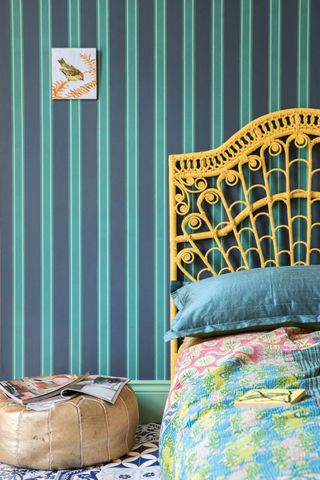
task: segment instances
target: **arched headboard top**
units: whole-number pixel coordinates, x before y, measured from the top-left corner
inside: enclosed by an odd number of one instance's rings
[[[220,147],[204,152],[173,155],[169,156],[170,170],[170,225],[171,279],[199,280],[208,276],[249,268],[271,266],[320,263],[320,109],[295,108],[271,113],[254,120],[235,134]]]
[[[190,176],[197,177],[199,172],[203,175],[219,175],[221,168],[231,168],[236,165],[241,155],[248,155],[257,148],[259,144],[264,144],[269,145],[277,138],[286,135],[304,133],[312,135],[318,135],[320,131],[320,109],[304,108],[293,108],[273,112],[260,117],[252,121],[233,135],[219,147],[208,151],[176,154],[169,155],[170,171],[175,177],[186,178]]]

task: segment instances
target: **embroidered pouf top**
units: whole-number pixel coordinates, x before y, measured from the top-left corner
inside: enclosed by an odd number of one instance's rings
[[[43,411],[34,411],[7,398],[4,394],[0,393],[0,462],[20,467],[33,468],[45,470],[55,470],[77,468],[105,463],[126,454],[134,444],[134,437],[138,422],[138,409],[136,397],[130,386],[125,385],[114,405],[86,395],[80,395],[64,402],[57,403],[54,407]]]

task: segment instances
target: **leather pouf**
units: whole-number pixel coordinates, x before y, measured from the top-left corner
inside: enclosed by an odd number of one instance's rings
[[[0,461],[9,465],[46,470],[56,470],[72,468],[79,468],[104,463],[128,453],[134,444],[134,438],[138,421],[138,407],[136,397],[130,386],[125,385],[114,405],[86,395],[80,395],[64,402],[58,403],[52,408],[44,411],[37,412],[10,400],[0,392]]]

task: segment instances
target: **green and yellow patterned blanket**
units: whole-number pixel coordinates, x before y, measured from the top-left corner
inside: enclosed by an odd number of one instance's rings
[[[178,360],[176,375],[169,396],[161,429],[160,446],[160,461],[164,480],[205,480],[320,479],[320,333],[289,327],[266,332],[240,334],[206,340],[186,339],[184,349]],[[265,409],[249,408],[238,409],[234,405],[234,401],[245,392],[254,388],[305,388],[308,397],[295,405]]]

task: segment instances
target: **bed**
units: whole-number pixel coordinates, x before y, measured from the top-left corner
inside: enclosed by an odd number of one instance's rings
[[[170,237],[172,300],[171,304],[172,322],[167,337],[171,342],[171,369],[172,383],[161,427],[160,446],[160,461],[163,478],[167,480],[228,479],[315,479],[320,477],[320,298],[320,110],[299,108],[274,112],[253,121],[215,150],[170,156]],[[306,391],[306,399],[294,405],[262,409],[236,408],[234,401],[252,388],[280,388],[290,392],[299,387]]]

